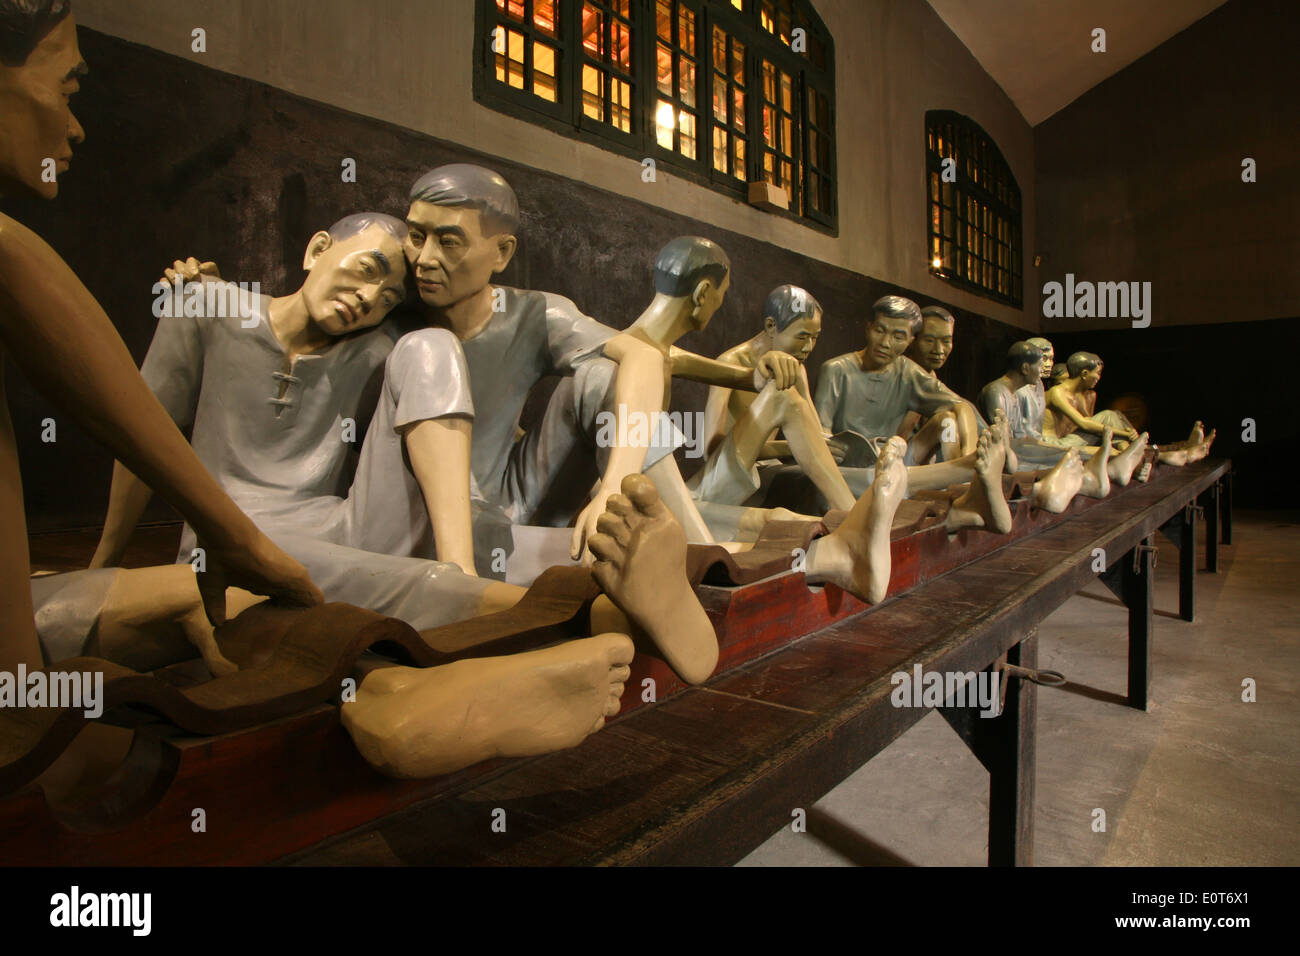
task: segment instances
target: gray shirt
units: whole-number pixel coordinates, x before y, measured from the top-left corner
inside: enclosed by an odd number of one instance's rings
[[[1001,409],[1004,413],[1011,438],[1025,438],[1025,431],[1022,409],[1017,392],[1013,390],[1000,378],[989,383],[982,389],[977,398],[977,406],[988,421],[993,421],[996,410]]]
[[[869,372],[863,369],[858,352],[852,352],[829,360],[821,367],[814,396],[814,403],[824,428],[833,433],[850,430],[867,439],[895,435],[907,411],[915,411],[927,417],[963,400],[935,377],[904,356],[899,356],[879,371]]]
[[[518,422],[530,389],[548,375],[572,376],[576,366],[600,353],[604,343],[618,333],[582,313],[572,301],[557,294],[502,288],[505,306],[478,335],[461,343],[468,368],[475,417],[471,456],[471,471],[487,498],[505,507],[509,502],[506,472]]]
[[[199,458],[237,504],[252,518],[310,511],[312,501],[345,495],[351,482],[356,453],[379,390],[384,362],[394,344],[386,324],[337,340],[319,352],[300,355],[287,368],[285,351],[270,329],[267,296],[256,297],[252,313],[259,321],[251,328],[241,327],[241,318],[162,317],[140,373],[178,426],[192,426],[192,445]]]
[[[1041,380],[1026,385],[1016,391],[1016,396],[1020,407],[1023,432],[1012,436],[1033,439],[1039,441],[1043,440],[1042,429],[1046,409],[1045,390]]]

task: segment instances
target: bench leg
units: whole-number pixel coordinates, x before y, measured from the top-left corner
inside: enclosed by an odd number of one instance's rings
[[[1201,502],[1204,508],[1206,524],[1206,570],[1211,573],[1218,573],[1218,554],[1219,534],[1218,529],[1219,507],[1219,491],[1217,483],[1208,488],[1202,495]]]
[[[1220,507],[1221,543],[1229,546],[1232,542],[1232,474],[1229,469],[1224,475],[1220,482]]]
[[[1179,553],[1179,615],[1185,621],[1193,621],[1195,616],[1196,550],[1195,544],[1196,530],[1196,518],[1195,509],[1189,506],[1170,518],[1160,529],[1163,534],[1177,546]],[[1120,590],[1116,590],[1116,594],[1123,599],[1122,584]]]
[[[1128,694],[1130,706],[1143,710],[1147,710],[1151,672],[1152,592],[1152,566],[1153,550],[1147,550],[1140,546],[1124,558],[1122,569],[1124,600],[1129,612],[1129,667]],[[1194,556],[1194,548],[1188,547],[1186,553]],[[1151,546],[1151,538],[1143,543]]]
[[[1032,866],[1032,831],[1036,765],[1036,687],[1027,680],[1008,679],[1004,707],[996,718],[981,717],[977,708],[940,708],[941,712],[990,773],[988,841],[988,865],[993,866]],[[1032,669],[1037,664],[1037,635],[1035,630],[1008,651],[1007,662]]]

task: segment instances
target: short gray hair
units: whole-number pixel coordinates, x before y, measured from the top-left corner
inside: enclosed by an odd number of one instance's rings
[[[1100,367],[1103,363],[1099,356],[1094,353],[1080,351],[1069,356],[1066,364],[1069,375],[1073,378],[1077,377],[1084,371]]]
[[[375,225],[401,243],[405,241],[409,229],[402,220],[390,215],[374,212],[361,212],[346,216],[329,227],[328,232],[333,240],[340,241],[359,234]]]
[[[874,321],[876,317],[899,318],[904,318],[908,320],[911,333],[914,337],[920,330],[923,322],[921,310],[914,301],[901,296],[893,295],[885,295],[872,304],[872,318],[869,324]]]
[[[803,288],[786,284],[771,290],[765,301],[763,311],[764,318],[771,317],[774,321],[778,331],[783,331],[798,320],[824,311],[818,301]],[[796,304],[802,304],[802,310],[795,309]]]
[[[520,222],[517,196],[509,184],[500,174],[481,166],[470,164],[450,164],[433,169],[417,179],[410,190],[409,202],[420,201],[442,206],[467,206],[480,211],[484,235],[513,234],[518,230]]]
[[[676,298],[691,295],[700,282],[708,279],[720,286],[730,270],[730,261],[724,250],[717,244],[706,238],[691,236],[684,236],[673,239],[662,248],[656,259],[654,269],[654,283],[656,291]]]

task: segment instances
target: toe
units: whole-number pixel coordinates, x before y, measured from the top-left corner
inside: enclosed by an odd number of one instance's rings
[[[631,673],[630,666],[624,664],[611,667],[609,676],[611,681],[620,683],[624,682],[629,678]]]
[[[631,533],[626,521],[622,516],[607,511],[598,517],[596,526],[598,533],[612,537],[621,547],[627,547],[630,541]]]
[[[590,550],[598,559],[609,562],[617,567],[621,565],[624,552],[622,547],[616,539],[607,534],[597,533],[588,539],[587,544]]]
[[[632,474],[624,478],[622,485],[623,492],[641,513],[649,516],[656,517],[668,511],[662,502],[655,486],[651,480],[642,474]]]
[[[616,493],[612,495],[607,499],[606,508],[606,512],[625,517],[629,516],[635,513],[635,509],[631,501],[625,495]]]

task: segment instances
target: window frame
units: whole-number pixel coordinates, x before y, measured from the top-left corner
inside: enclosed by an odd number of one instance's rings
[[[952,110],[930,110],[925,113],[925,158],[924,187],[926,222],[926,256],[930,273],[957,287],[993,301],[1019,309],[1024,307],[1024,215],[1023,194],[1012,170],[995,141],[976,121]],[[937,137],[942,127],[951,129],[957,176],[956,182],[945,184],[942,179],[943,154],[930,146],[932,133]],[[993,287],[966,276],[961,268],[963,257],[974,256],[977,265],[987,264],[992,267]],[[998,272],[1003,271],[997,256],[1000,246],[1007,250],[1007,293],[997,290]],[[953,239],[949,240],[945,228],[945,187],[951,190]],[[969,214],[973,203],[982,206],[989,229],[974,222]],[[948,264],[945,245],[951,244],[958,261]],[[981,248],[973,250],[969,243],[973,226]],[[981,254],[991,241],[994,250],[992,259]],[[1003,243],[998,227],[1005,222],[1007,238]],[[941,266],[934,266],[936,238]],[[938,197],[934,195],[935,176],[938,180]],[[934,220],[936,207],[940,218],[937,227]]]
[[[650,158],[670,174],[747,203],[749,183],[765,181],[761,93],[761,60],[767,60],[792,77],[792,104],[794,111],[793,184],[785,186],[791,209],[769,211],[829,235],[838,235],[838,189],[834,41],[808,0],[765,0],[777,4],[789,1],[795,14],[791,25],[808,30],[808,53],[795,53],[777,36],[759,26],[760,0],[744,0],[745,10],[734,9],[731,0],[674,0],[695,12],[695,159],[658,145],[655,120],[658,101],[656,0],[631,0],[631,130],[627,134],[610,124],[584,115],[581,66],[589,55],[583,50],[580,25],[583,0],[554,0],[560,21],[555,39],[557,100],[554,104],[526,89],[513,88],[496,79],[491,33],[498,23],[526,33],[526,83],[532,55],[531,34],[519,27],[532,27],[533,0],[524,0],[526,24],[521,25],[499,12],[495,0],[476,0],[473,98],[480,104],[569,137],[640,160]],[[729,164],[737,129],[713,117],[713,26],[744,45],[745,142],[744,180],[713,167],[713,131],[718,128],[728,133]],[[809,166],[813,134],[826,135],[830,145],[828,170]],[[825,97],[829,116],[828,130],[811,123],[815,92]],[[829,210],[813,206],[814,177],[823,177],[828,190]],[[814,42],[824,51],[824,69],[813,63]],[[600,6],[615,6],[614,0],[593,0]],[[728,117],[734,117],[734,105],[728,102]],[[674,16],[674,39],[677,35],[678,18]],[[674,143],[681,133],[674,124]]]

